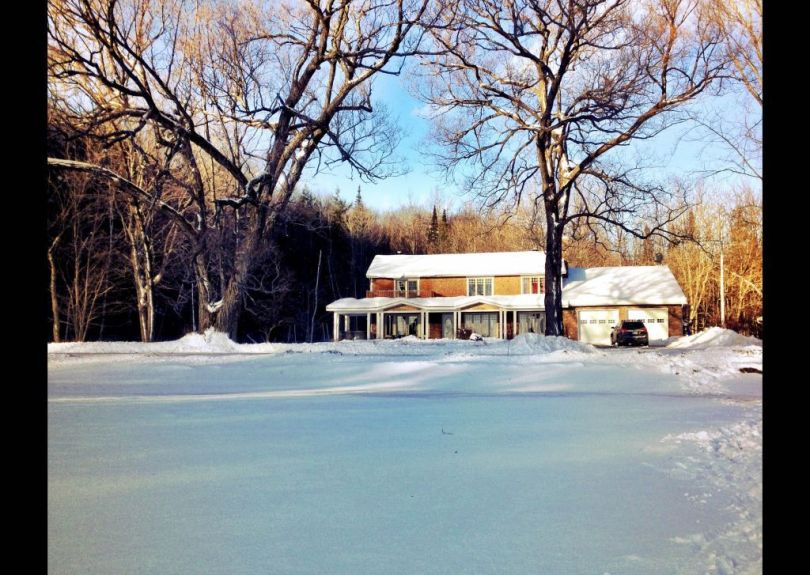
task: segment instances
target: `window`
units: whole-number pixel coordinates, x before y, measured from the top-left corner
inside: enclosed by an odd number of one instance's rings
[[[474,332],[485,337],[498,337],[498,312],[488,312],[484,313],[476,312],[465,312],[463,316],[463,324],[465,328],[470,329]]]
[[[544,294],[544,276],[528,276],[521,278],[521,293],[526,294]]]
[[[397,279],[395,282],[395,292],[397,297],[418,297],[418,279]]]
[[[467,278],[468,290],[468,296],[479,295],[485,295],[489,296],[493,295],[493,278]]]

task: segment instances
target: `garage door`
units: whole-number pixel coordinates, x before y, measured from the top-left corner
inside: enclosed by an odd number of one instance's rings
[[[649,340],[652,343],[656,342],[660,343],[669,337],[668,318],[668,312],[667,308],[638,308],[638,309],[628,309],[628,319],[640,320],[643,321],[648,330]]]
[[[618,310],[580,310],[578,313],[578,337],[580,341],[597,345],[610,345],[610,336],[611,328],[618,323],[619,314]]]

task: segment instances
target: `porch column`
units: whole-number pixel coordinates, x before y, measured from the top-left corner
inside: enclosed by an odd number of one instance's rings
[[[371,338],[371,313],[367,313],[367,325],[366,336],[366,340],[370,340]]]
[[[422,321],[421,325],[422,329],[422,337],[423,339],[427,339],[428,335],[427,322],[428,317],[428,313],[424,311],[422,312],[421,313]]]
[[[382,312],[377,312],[376,317],[377,315],[376,339],[383,339],[384,335],[383,330],[384,332],[383,319],[382,320],[383,315]]]
[[[513,337],[517,335],[518,335],[518,329],[517,318],[516,313],[517,315],[517,310],[513,310],[512,313],[513,333]]]
[[[452,311],[452,324],[453,330],[452,335],[452,339],[456,339],[457,337],[457,331],[458,329],[456,311]]]
[[[339,333],[340,317],[338,312],[334,312],[333,323],[333,341],[339,341]]]

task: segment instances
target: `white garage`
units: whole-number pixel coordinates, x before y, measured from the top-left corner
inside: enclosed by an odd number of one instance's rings
[[[610,345],[610,335],[612,327],[618,323],[619,317],[619,310],[580,310],[577,312],[578,326],[578,339],[583,342],[598,345]]]
[[[643,321],[647,329],[650,343],[661,342],[669,337],[668,316],[668,312],[667,308],[632,308],[628,310],[628,319],[639,320]]]

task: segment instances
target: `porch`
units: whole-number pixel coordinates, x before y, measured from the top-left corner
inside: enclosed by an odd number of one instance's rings
[[[334,311],[333,341],[348,340],[395,339],[412,336],[422,339],[468,339],[473,332],[485,337],[511,339],[520,333],[545,333],[545,319],[543,310],[512,310],[499,308],[484,311],[450,309],[430,310],[420,309],[369,311]]]

